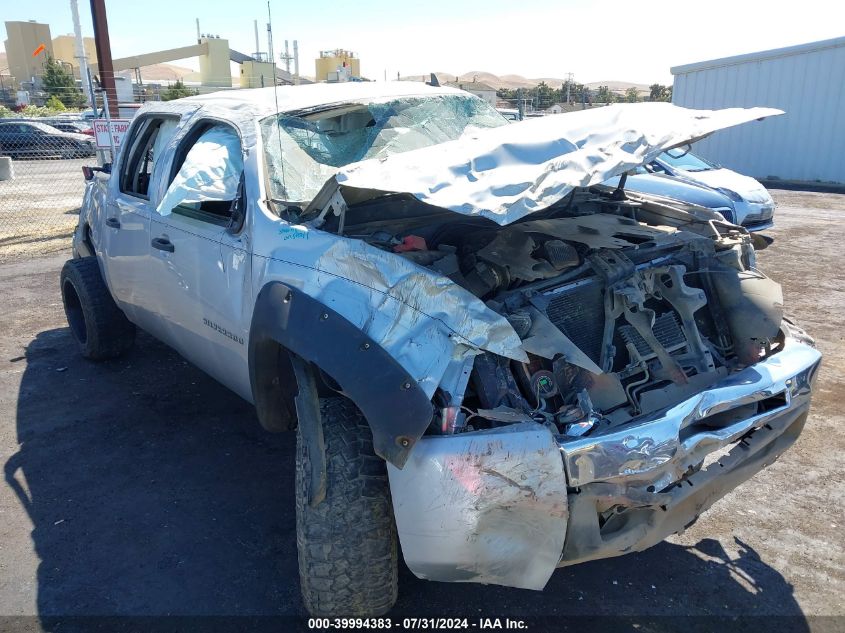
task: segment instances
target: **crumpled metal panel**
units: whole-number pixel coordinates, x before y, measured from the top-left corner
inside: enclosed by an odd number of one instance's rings
[[[275,279],[297,287],[336,311],[361,329],[385,349],[414,377],[429,396],[433,395],[450,363],[483,350],[525,362],[527,358],[518,336],[506,319],[486,306],[482,301],[447,278],[396,255],[374,247],[360,240],[342,237],[302,225],[291,225],[277,219],[256,214],[255,251],[264,257],[256,261],[256,277],[264,282]]]
[[[517,335],[508,322],[472,294],[434,272],[363,242],[283,221],[267,208],[266,167],[258,126],[259,119],[275,111],[275,96],[279,97],[279,111],[375,96],[456,93],[450,90],[410,85],[369,86],[340,88],[314,86],[246,91],[233,91],[144,106],[138,114],[153,112],[181,115],[182,120],[210,117],[233,124],[241,139],[249,210],[244,249],[254,253],[253,296],[269,281],[278,280],[296,286],[340,313],[385,348],[431,397],[451,365],[484,350],[523,362],[528,359]],[[356,179],[379,176],[372,184],[403,190],[417,178],[413,191],[423,182],[439,183],[419,194],[430,203],[449,206],[441,197],[467,196],[454,207],[464,214],[487,214],[504,224],[526,213],[527,195],[537,203],[555,201],[571,190],[570,181],[591,182],[605,179],[608,165],[636,166],[664,148],[718,128],[775,113],[771,110],[690,111],[668,106],[667,124],[657,125],[660,113],[645,108],[642,115],[632,115],[636,108],[602,108],[600,118],[567,115],[513,125],[472,134],[479,138],[396,155],[374,165],[364,161]],[[163,169],[167,169],[188,127],[181,127],[159,158]],[[151,204],[156,205],[165,193],[163,180],[151,195]],[[449,171],[462,160],[468,163],[468,170]],[[353,165],[344,174],[358,173]],[[476,176],[482,184],[471,186]],[[635,134],[638,123],[646,126]],[[578,142],[584,146],[572,153]]]
[[[713,386],[672,407],[663,414],[612,432],[575,439],[561,438],[560,445],[570,486],[582,486],[590,483],[616,480],[627,485],[652,485],[658,491],[681,478],[688,468],[698,463],[708,454],[737,440],[750,430],[765,425],[770,417],[779,415],[796,398],[809,398],[809,378],[822,356],[816,349],[787,337],[784,349],[765,360],[732,375]],[[784,406],[745,417],[722,426],[702,426],[693,432],[690,427],[714,415],[757,402],[782,393],[785,400]]]
[[[558,448],[550,430],[536,423],[521,423],[497,429],[453,435],[424,437],[419,441],[402,470],[387,464],[396,522],[405,560],[414,575],[431,580],[496,584],[538,590],[543,588],[558,564],[565,540],[568,515],[566,482]]]
[[[527,120],[504,127],[474,131],[457,140],[376,160],[361,161],[341,169],[335,178],[343,187],[358,189],[410,193],[423,202],[468,216],[482,216],[504,225],[546,208],[576,188],[597,184],[650,161],[667,149],[701,138],[721,129],[784,113],[772,108],[732,108],[720,110],[692,110],[664,103],[616,104],[616,105]]]

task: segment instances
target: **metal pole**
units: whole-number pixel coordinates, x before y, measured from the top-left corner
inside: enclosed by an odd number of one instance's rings
[[[91,74],[90,69],[86,62],[86,71],[87,83],[88,91],[92,109],[94,113],[94,117],[97,118],[97,102]]]
[[[257,18],[254,22],[255,52],[256,59],[258,56],[259,58],[260,48],[258,28]]]
[[[196,18],[197,41],[198,45],[201,41],[201,37],[200,26],[199,18]]]
[[[104,105],[107,114],[118,114],[118,102],[116,90],[106,11],[105,0],[90,0],[97,53],[98,69],[100,77],[100,84],[105,93]]]
[[[109,108],[105,106],[104,110],[108,128],[108,132],[110,148],[111,152],[111,159],[110,163],[114,161],[116,151],[115,149],[113,136],[112,131],[111,118]],[[103,94],[103,100],[105,104],[107,100],[107,95]],[[105,91],[101,89],[100,92],[104,93]]]
[[[285,64],[288,75],[290,75],[290,63],[291,59],[289,51],[288,40],[285,40]]]
[[[293,46],[294,68],[294,85],[299,85],[299,67],[298,44],[298,40],[293,40]]]
[[[76,55],[79,64],[81,85],[83,86],[83,95],[84,89],[89,83],[89,72],[83,38],[82,36],[78,8],[78,0],[70,0],[71,9],[74,28]],[[91,105],[94,106],[93,100]]]

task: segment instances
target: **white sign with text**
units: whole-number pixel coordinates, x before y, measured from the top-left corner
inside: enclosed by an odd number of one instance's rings
[[[111,131],[109,128],[109,122],[104,119],[95,119],[93,125],[96,145],[98,149],[110,149],[112,146],[112,141],[116,150],[119,147],[129,127],[130,123],[130,119],[111,119]]]

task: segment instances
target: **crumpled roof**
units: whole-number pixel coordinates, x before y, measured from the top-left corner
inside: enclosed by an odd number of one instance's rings
[[[578,187],[590,186],[649,162],[665,150],[697,140],[717,130],[784,113],[774,108],[733,108],[718,110],[693,110],[666,103],[619,104],[606,107],[527,120],[498,128],[473,131],[458,140],[378,159],[359,162],[341,169],[335,178],[342,187],[410,194],[428,204],[465,215],[485,217],[501,225],[509,224],[531,213],[545,209]]]
[[[455,88],[430,86],[420,82],[392,81],[390,82],[358,82],[320,83],[308,85],[272,87],[221,91],[183,98],[171,103],[190,104],[203,106],[212,105],[233,110],[248,110],[258,119],[280,112],[284,113],[331,104],[395,97],[424,96],[465,93]]]

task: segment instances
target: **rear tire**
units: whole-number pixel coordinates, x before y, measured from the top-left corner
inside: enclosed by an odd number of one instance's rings
[[[93,360],[101,360],[117,357],[129,349],[134,341],[136,330],[134,326],[115,303],[101,275],[97,258],[92,256],[67,261],[61,272],[60,283],[65,312],[72,335],[78,346],[83,357]]]
[[[367,617],[383,615],[394,605],[398,591],[398,558],[397,539],[385,462],[374,454],[371,431],[364,417],[351,401],[344,398],[322,399],[320,404],[326,455],[326,497],[314,508],[309,504],[307,479],[310,468],[305,444],[297,431],[296,486],[296,526],[301,592],[306,609],[314,616],[331,617]]]

